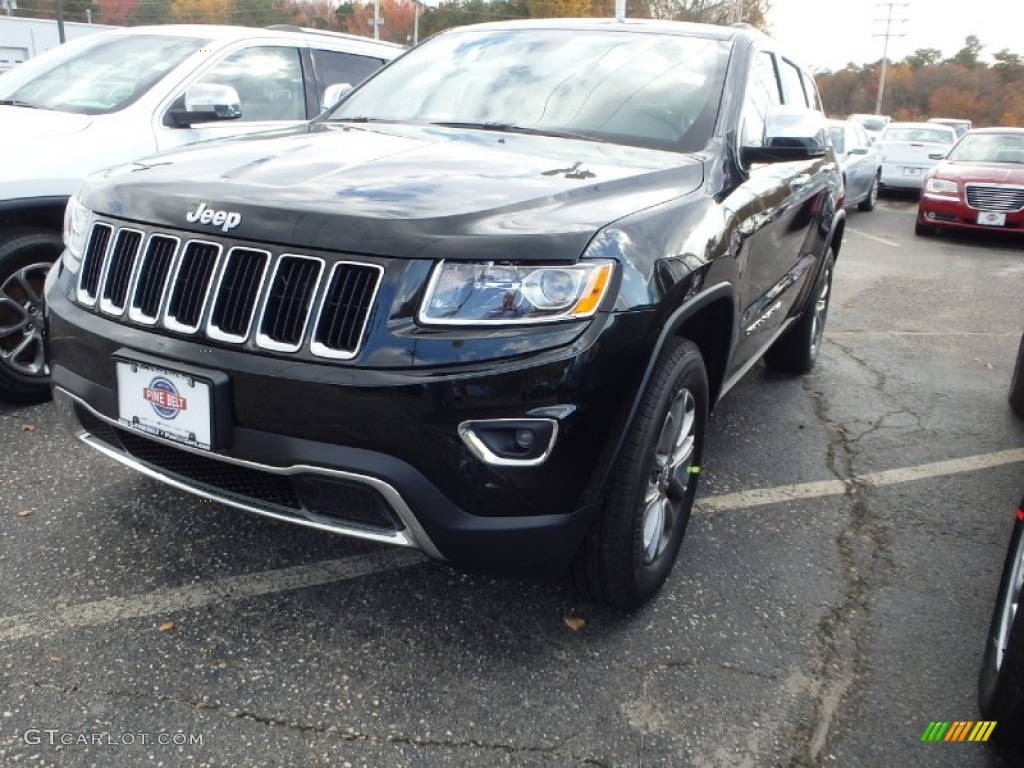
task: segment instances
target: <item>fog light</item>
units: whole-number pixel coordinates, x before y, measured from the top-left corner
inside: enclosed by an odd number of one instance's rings
[[[465,444],[476,457],[487,464],[498,466],[536,466],[546,461],[554,446],[558,432],[558,421],[546,418],[526,418],[522,419],[498,419],[465,421],[458,426],[458,433]]]
[[[515,435],[515,440],[517,445],[524,450],[529,450],[534,443],[534,433],[528,429],[517,429]]]
[[[930,211],[925,214],[926,218],[930,220],[934,220],[936,218],[936,214]]]

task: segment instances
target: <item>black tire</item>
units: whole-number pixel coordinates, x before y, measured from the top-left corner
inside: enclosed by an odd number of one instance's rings
[[[996,743],[1015,749],[1024,748],[1024,677],[1024,605],[1007,621],[1007,610],[1013,599],[1020,600],[1020,586],[1014,584],[1014,577],[1024,565],[1024,522],[1017,522],[1009,546],[986,644],[979,680],[979,707],[984,719],[998,722],[991,737]]]
[[[870,212],[875,208],[879,192],[880,182],[880,174],[876,174],[873,180],[872,185],[867,197],[858,204],[858,210],[865,212]]]
[[[1008,395],[1008,400],[1013,411],[1019,418],[1024,419],[1024,335],[1022,337]]]
[[[708,381],[703,359],[695,343],[677,337],[667,343],[646,390],[637,416],[611,474],[610,486],[600,514],[577,553],[571,566],[571,575],[575,588],[588,598],[622,610],[635,610],[652,597],[664,584],[677,558],[695,497],[708,415]]]
[[[62,242],[58,233],[40,228],[17,227],[0,232],[0,400],[21,403],[42,402],[50,397],[48,367],[45,360],[45,328],[43,324],[42,284],[49,267],[61,254]]]
[[[833,274],[835,261],[831,247],[825,254],[823,266],[820,270],[804,311],[794,325],[769,348],[764,358],[766,364],[775,371],[791,374],[804,374],[809,372],[813,367],[820,349],[831,299]]]
[[[935,228],[927,225],[922,224],[919,222],[915,222],[915,235],[924,237],[927,236],[931,236],[935,235]]]

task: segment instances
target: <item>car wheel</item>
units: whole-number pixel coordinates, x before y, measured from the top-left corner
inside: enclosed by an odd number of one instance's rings
[[[679,552],[695,496],[708,414],[708,381],[703,359],[696,344],[678,337],[668,342],[645,392],[639,412],[614,467],[601,514],[578,551],[570,570],[576,588],[589,598],[623,610],[635,609],[651,598],[666,581]]]
[[[831,289],[834,260],[833,252],[830,247],[825,254],[824,261],[811,295],[810,302],[794,325],[770,347],[764,358],[767,365],[774,370],[785,373],[800,374],[809,372],[814,366],[822,341],[831,298]]]
[[[915,222],[915,235],[920,236],[933,236],[935,233],[935,228],[927,225],[922,224],[919,222]]]
[[[1024,570],[1024,510],[1019,512],[1004,567],[991,622],[979,678],[979,706],[984,719],[998,722],[991,737],[997,742],[1015,748],[1024,747],[1024,730],[1019,726],[1024,720],[1024,610],[1020,610]]]
[[[25,403],[40,402],[49,398],[49,371],[45,354],[45,328],[43,314],[43,286],[47,272],[60,253],[62,246],[61,238],[55,233],[46,229],[18,228],[0,233],[0,400]]]
[[[1008,399],[1011,407],[1016,415],[1020,418],[1024,419],[1024,335],[1022,337],[1012,378]]]
[[[867,197],[858,204],[858,210],[865,212],[870,212],[875,208],[878,196],[880,183],[878,174],[876,174],[872,182],[872,184]]]

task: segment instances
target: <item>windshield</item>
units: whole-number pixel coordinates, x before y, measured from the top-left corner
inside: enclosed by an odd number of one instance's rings
[[[391,64],[342,102],[329,119],[428,123],[568,135],[632,145],[687,152],[704,148],[714,129],[729,49],[728,43],[694,37],[617,31],[509,30],[482,30],[462,29],[437,36]]]
[[[208,42],[202,39],[151,34],[96,34],[62,46],[47,54],[30,60],[0,77],[0,103],[86,114],[102,114],[119,110],[142,95],[170,70]]]
[[[960,142],[950,153],[947,159],[954,161],[969,162],[1006,162],[1024,164],[1024,133],[1019,134],[970,134],[964,137]]]
[[[891,127],[883,133],[882,141],[896,141],[944,144],[952,144],[955,139],[955,133],[950,129],[937,129],[902,127]]]

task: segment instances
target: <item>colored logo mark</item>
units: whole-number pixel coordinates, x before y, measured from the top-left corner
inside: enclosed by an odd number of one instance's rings
[[[964,741],[981,742],[987,741],[991,735],[997,723],[996,721],[932,721],[928,725],[921,737],[921,742],[956,741],[960,742]]]
[[[143,394],[145,399],[150,402],[157,415],[165,419],[174,419],[180,411],[187,409],[187,399],[179,395],[173,383],[163,377],[157,376],[152,381],[149,387],[144,389]]]

